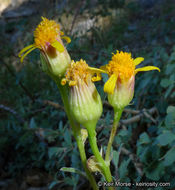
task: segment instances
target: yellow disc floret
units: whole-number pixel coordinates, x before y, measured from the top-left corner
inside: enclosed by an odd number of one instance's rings
[[[53,42],[57,40],[57,39],[60,34],[60,27],[58,23],[57,23],[53,20],[49,20],[46,18],[42,17],[42,20],[34,32],[34,41],[36,46],[40,48],[44,47],[47,43],[48,43],[52,44]]]
[[[72,61],[69,68],[67,70],[66,75],[65,77],[67,78],[62,79],[62,85],[65,85],[66,81],[69,81],[69,86],[73,86],[77,84],[77,83],[79,83],[77,82],[83,80],[81,81],[87,82],[87,80],[90,75],[90,73],[88,69],[88,64],[85,63],[87,62],[81,59],[82,60],[74,62],[72,59]]]
[[[116,54],[113,54],[112,59],[106,67],[107,71],[109,75],[110,76],[114,74],[122,81],[120,82],[128,81],[134,73],[135,69],[134,59],[131,57],[131,53],[123,52],[121,51],[120,53],[118,50]]]
[[[66,73],[65,78],[62,79],[61,84],[64,85],[65,85],[67,81],[69,82],[69,86],[74,86],[81,83],[81,85],[84,81],[87,85],[89,82],[90,81],[95,82],[101,80],[101,74],[99,73],[104,72],[101,70],[96,68],[90,67],[88,65],[85,60],[81,59],[78,61],[74,62],[73,60],[68,68]],[[105,71],[104,73],[106,73]]]

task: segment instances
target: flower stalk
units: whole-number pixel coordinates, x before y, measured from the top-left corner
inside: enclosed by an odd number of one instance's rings
[[[55,81],[60,92],[63,102],[67,116],[70,122],[70,124],[72,128],[73,134],[76,140],[80,154],[80,156],[84,169],[86,173],[86,175],[93,189],[93,190],[97,190],[99,189],[93,176],[89,170],[86,163],[87,163],[87,159],[85,151],[84,144],[82,138],[80,125],[77,123],[75,123],[75,122],[71,115],[69,107],[68,96],[68,91],[67,86],[62,86],[60,80],[58,78],[54,78]]]
[[[116,134],[119,123],[123,110],[123,109],[120,110],[114,109],[114,118],[113,125],[111,130],[110,137],[108,143],[105,157],[105,161],[110,165],[111,157],[110,158],[111,153],[111,149],[114,139],[114,138]]]
[[[88,137],[91,148],[94,155],[97,161],[98,162],[101,169],[101,171],[105,178],[107,182],[112,182],[112,177],[109,165],[107,165],[107,164],[102,157],[102,156],[99,151],[97,144],[96,131],[92,129],[95,129],[95,127],[91,125],[87,127],[88,133]],[[112,187],[107,188],[110,190],[114,190],[114,188]]]
[[[85,151],[84,144],[82,140],[81,133],[80,135],[80,130],[77,131],[77,137],[75,134],[75,137],[78,147],[80,154],[81,160],[85,171],[88,179],[93,189],[93,190],[97,190],[99,189],[93,176],[89,170],[87,166],[87,160]]]

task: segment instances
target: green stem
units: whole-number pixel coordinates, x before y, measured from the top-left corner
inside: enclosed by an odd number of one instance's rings
[[[93,188],[93,190],[97,190],[99,189],[93,176],[90,172],[88,168],[87,167],[87,160],[85,152],[84,145],[82,141],[82,139],[80,135],[80,133],[76,138],[75,136],[79,150],[82,163],[87,176]]]
[[[91,148],[94,155],[96,157],[97,161],[99,164],[101,168],[102,172],[104,176],[107,181],[108,182],[112,182],[112,178],[109,166],[106,164],[100,153],[97,145],[96,134],[95,130],[93,129],[93,125],[91,129],[90,127],[87,128],[88,132],[88,136]],[[114,190],[114,188],[112,187],[107,188],[110,190]]]
[[[109,163],[110,166],[110,157],[112,144],[114,140],[114,136],[115,137],[118,126],[119,121],[121,117],[123,110],[124,109],[118,110],[114,109],[114,118],[113,125],[112,127],[110,136],[109,141],[107,147],[105,159],[106,162]]]
[[[87,167],[87,160],[85,151],[84,144],[81,137],[81,130],[79,125],[75,123],[76,122],[72,119],[71,114],[69,108],[68,95],[68,91],[66,87],[67,86],[61,86],[60,80],[56,79],[54,79],[56,83],[58,88],[59,88],[62,99],[64,104],[65,110],[67,114],[67,116],[70,122],[70,124],[72,128],[73,133],[77,143],[80,154],[81,160],[87,177],[90,182],[91,186],[92,186],[93,190],[97,190],[99,189],[93,176],[90,172]]]

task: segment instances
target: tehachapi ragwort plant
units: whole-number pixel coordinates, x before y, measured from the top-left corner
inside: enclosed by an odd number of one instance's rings
[[[60,30],[60,26],[53,20],[49,20],[43,17],[42,20],[34,32],[34,44],[28,46],[20,51],[19,56],[23,62],[24,57],[32,51],[37,48],[40,50],[40,54],[43,71],[47,73],[56,83],[60,92],[69,121],[76,141],[78,146],[82,163],[88,179],[93,189],[97,190],[98,187],[92,173],[96,171],[100,172],[104,177],[107,182],[113,182],[110,169],[111,153],[111,149],[121,115],[123,110],[132,100],[134,93],[135,76],[137,72],[143,71],[156,70],[160,71],[159,68],[153,66],[149,66],[141,68],[136,68],[137,65],[141,63],[144,59],[141,57],[134,59],[131,57],[131,53],[121,52],[117,51],[116,54],[113,54],[112,59],[107,65],[96,68],[89,67],[85,60],[75,61],[77,62],[72,61],[62,41],[64,38],[69,44],[71,40]],[[104,159],[99,151],[97,144],[96,131],[96,125],[102,113],[102,101],[93,82],[101,80],[101,73],[106,73],[110,77],[104,86],[104,90],[108,95],[108,100],[114,110],[114,120],[112,129]],[[87,136],[93,153],[94,155],[87,160],[84,144]],[[111,187],[107,188],[111,190],[115,188]]]

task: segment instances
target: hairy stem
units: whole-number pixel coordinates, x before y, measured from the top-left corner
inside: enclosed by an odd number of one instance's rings
[[[110,157],[112,144],[114,140],[114,136],[115,137],[119,122],[120,119],[122,114],[123,109],[119,110],[115,110],[114,108],[114,118],[113,125],[111,131],[110,137],[108,143],[106,152],[105,161],[110,164]]]
[[[90,145],[93,153],[96,158],[96,159],[100,166],[102,172],[107,182],[112,182],[112,178],[109,166],[106,163],[102,157],[99,151],[97,144],[96,133],[94,127],[92,126],[93,127],[89,127],[87,128],[88,132],[88,136]],[[114,190],[114,188],[112,187],[107,188],[110,190]]]

